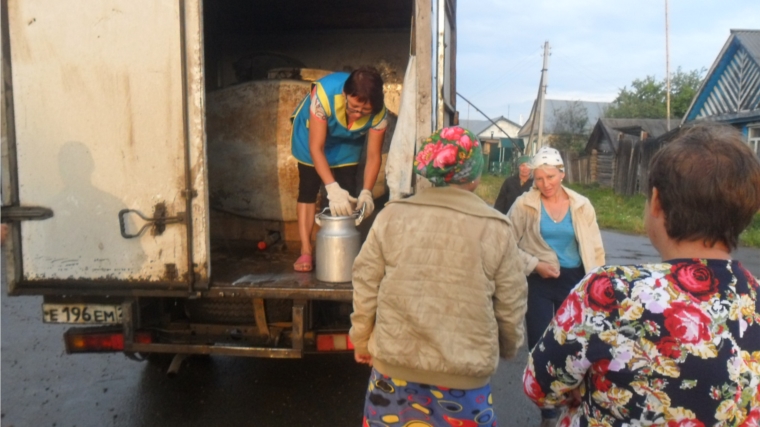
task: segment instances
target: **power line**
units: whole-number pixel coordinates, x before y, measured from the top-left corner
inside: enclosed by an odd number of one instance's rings
[[[510,141],[514,150],[520,153],[519,147],[514,140],[510,137],[508,133],[504,130],[494,121],[487,115],[471,102],[466,98],[458,92],[455,93],[471,106],[488,120],[492,124],[498,129],[505,134]]]
[[[533,59],[540,49],[518,60],[510,66],[502,70],[501,74],[496,78],[489,82],[485,85],[481,87],[481,89],[474,92],[473,96],[476,96],[482,93],[487,89],[491,88],[494,83],[503,79],[507,77],[506,74],[519,66],[521,66],[528,62],[528,60]]]
[[[599,83],[600,81],[605,84],[615,88],[617,90],[621,89],[617,83],[613,83],[605,78],[604,77],[600,78],[598,72],[593,71],[581,65],[575,61],[571,61],[565,62],[565,59],[574,59],[569,57],[566,57],[562,53],[553,55],[555,58],[560,60],[564,65],[568,65],[570,69],[575,69],[577,75],[579,75],[593,83]]]

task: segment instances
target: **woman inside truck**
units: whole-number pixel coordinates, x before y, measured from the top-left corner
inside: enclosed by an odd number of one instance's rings
[[[389,202],[377,217],[353,266],[353,308],[350,337],[355,349],[355,361],[373,366],[365,401],[363,425],[476,426],[494,426],[496,421],[491,395],[490,378],[496,370],[499,360],[513,357],[523,342],[523,320],[528,290],[517,246],[506,217],[488,205],[473,192],[479,183],[484,161],[482,151],[476,136],[460,127],[448,127],[435,133],[423,143],[414,163],[415,172],[431,181],[435,188],[425,189],[408,198]]]
[[[370,215],[375,208],[372,193],[381,165],[381,150],[387,124],[383,90],[383,81],[378,71],[370,67],[362,67],[350,73],[340,72],[327,75],[312,84],[311,91],[298,106],[293,116],[292,143],[292,153],[298,162],[299,184],[297,212],[301,252],[293,267],[296,271],[307,272],[313,269],[311,237],[315,219],[317,195],[321,184],[325,185],[331,214],[335,216],[350,216],[355,208],[365,207],[365,216]],[[366,162],[362,189],[355,199],[358,165],[366,139],[367,143]]]

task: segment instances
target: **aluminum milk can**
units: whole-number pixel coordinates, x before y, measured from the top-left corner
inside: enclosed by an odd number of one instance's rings
[[[360,250],[361,245],[360,234],[356,228],[363,219],[364,209],[350,216],[332,216],[328,213],[330,208],[326,208],[315,216],[315,221],[321,227],[316,236],[315,259],[316,264],[315,276],[318,281],[336,283],[351,282],[353,262]]]

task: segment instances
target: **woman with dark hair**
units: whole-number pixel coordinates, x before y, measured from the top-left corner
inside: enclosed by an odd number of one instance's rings
[[[760,426],[760,309],[757,280],[739,262],[731,259],[731,252],[737,245],[740,232],[748,226],[760,207],[760,162],[735,129],[724,125],[708,124],[693,127],[656,153],[651,162],[644,219],[648,237],[663,259],[662,263],[601,267],[588,274],[569,295],[538,344],[533,349],[523,378],[525,393],[542,408],[569,406],[558,426],[741,426]]]
[[[349,73],[339,72],[323,77],[312,84],[311,92],[299,105],[293,115],[292,153],[298,162],[299,186],[297,211],[301,253],[294,265],[295,271],[311,271],[313,267],[311,237],[316,210],[315,204],[320,185],[325,184],[331,215],[346,216],[351,214],[355,207],[365,206],[365,217],[375,209],[372,191],[378,176],[381,164],[381,150],[387,124],[382,79],[376,68],[364,67]],[[353,197],[356,193],[356,179],[358,164],[366,140],[367,150],[363,187],[357,198]]]
[[[479,182],[484,162],[480,145],[475,135],[460,127],[448,127],[435,133],[423,143],[414,163],[415,171],[432,182],[434,188],[424,189],[411,197],[390,202],[377,217],[353,266],[354,308],[350,333],[357,362],[373,366],[365,402],[363,426],[496,426],[496,421],[489,383],[500,359],[513,357],[523,341],[522,317],[525,309],[526,282],[508,220],[473,193]]]

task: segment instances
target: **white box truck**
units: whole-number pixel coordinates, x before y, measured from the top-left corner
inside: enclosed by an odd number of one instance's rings
[[[11,230],[3,248],[9,296],[42,296],[39,315],[42,322],[74,324],[64,335],[67,352],[123,352],[134,359],[161,353],[296,358],[313,351],[350,351],[348,336],[352,283],[320,283],[312,274],[294,273],[292,264],[297,255],[296,198],[298,173],[289,147],[291,113],[316,77],[371,64],[383,73],[391,125],[383,152],[388,153],[399,111],[399,97],[406,79],[415,80],[414,98],[401,114],[413,116],[412,146],[441,126],[455,123],[455,0],[316,1],[310,0],[89,0],[2,0],[2,220]],[[380,207],[389,192],[382,176],[374,192]],[[403,171],[411,181],[411,167],[394,158],[385,167]],[[255,247],[262,239],[271,241],[266,251]]]

